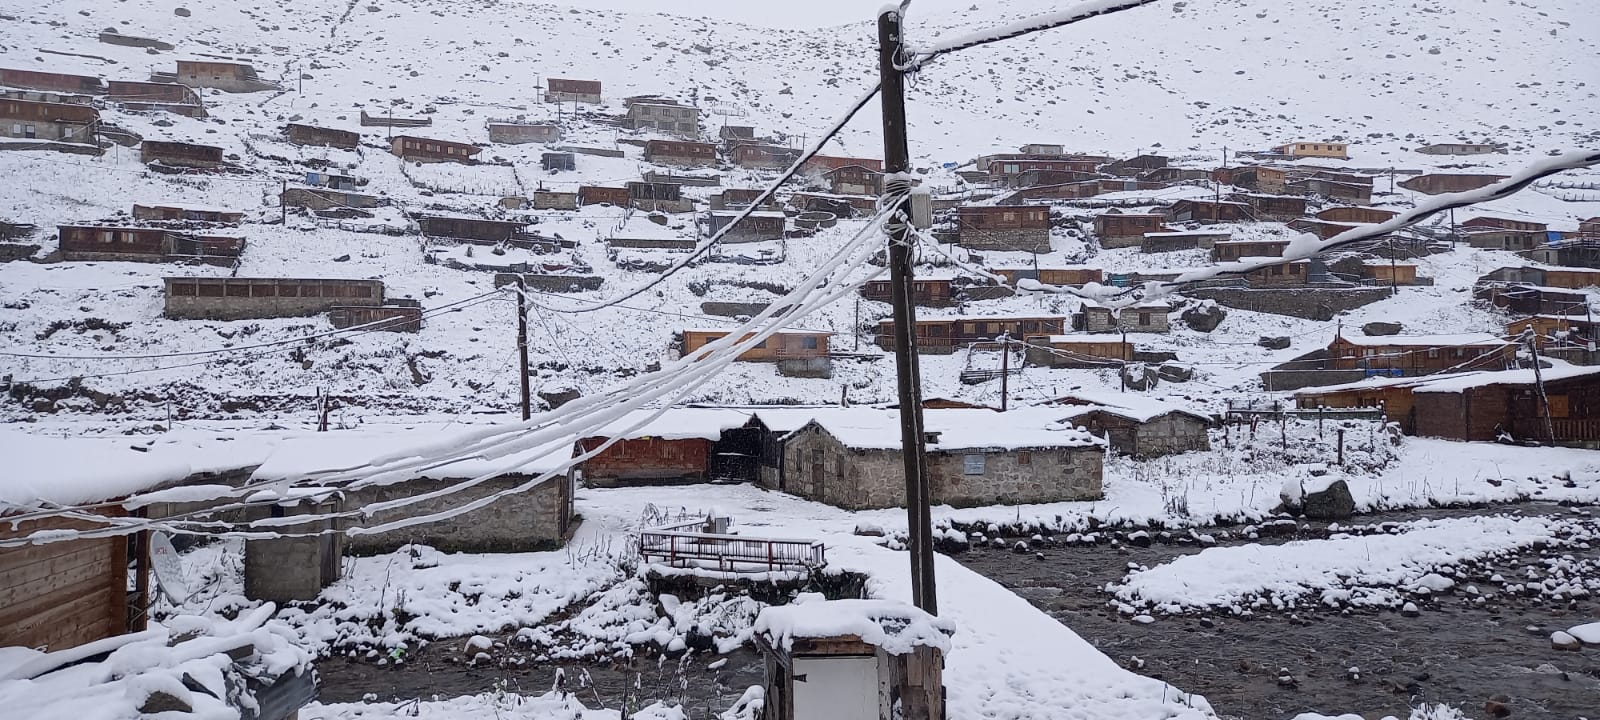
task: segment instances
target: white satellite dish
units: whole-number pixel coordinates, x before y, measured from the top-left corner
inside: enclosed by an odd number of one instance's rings
[[[189,594],[185,580],[182,565],[177,552],[166,533],[156,531],[151,533],[150,550],[152,573],[161,592],[175,605],[188,598]]]

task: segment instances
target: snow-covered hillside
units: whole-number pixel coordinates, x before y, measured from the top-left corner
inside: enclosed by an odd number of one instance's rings
[[[148,173],[125,147],[98,158],[45,152],[0,152],[0,218],[40,225],[42,255],[57,224],[115,218],[137,201],[232,207],[250,213],[240,232],[249,244],[236,275],[243,277],[383,278],[391,296],[419,299],[426,308],[465,303],[429,319],[417,336],[384,333],[325,338],[296,348],[254,346],[329,330],[325,317],[244,322],[164,321],[160,277],[229,271],[131,263],[10,263],[0,266],[0,349],[52,355],[117,356],[117,360],[4,358],[23,404],[4,406],[7,417],[41,411],[132,410],[155,418],[170,404],[181,413],[309,412],[318,390],[391,412],[509,408],[516,392],[513,321],[510,299],[469,304],[492,288],[492,276],[424,263],[417,236],[388,236],[318,225],[305,216],[278,225],[277,191],[313,163],[330,162],[370,181],[363,191],[385,196],[408,210],[501,215],[497,199],[542,187],[571,190],[580,182],[617,186],[650,168],[617,127],[534,100],[544,77],[596,78],[606,85],[601,113],[622,113],[621,97],[664,93],[726,114],[706,117],[712,131],[724,121],[785,134],[796,143],[819,132],[875,78],[875,32],[863,15],[813,30],[759,28],[712,20],[502,1],[308,0],[290,5],[256,0],[107,3],[74,0],[6,10],[0,23],[0,65],[140,80],[180,58],[225,56],[249,62],[286,91],[237,94],[204,91],[210,119],[104,111],[106,119],[150,138],[219,144],[245,171],[216,177]],[[1461,165],[1408,151],[1420,143],[1468,139],[1508,142],[1511,154],[1464,159],[1492,170],[1519,166],[1554,149],[1593,146],[1597,20],[1575,0],[1557,3],[1163,2],[1083,24],[942,58],[924,70],[912,88],[912,150],[927,184],[940,188],[957,184],[943,165],[1028,142],[1062,142],[1074,151],[1124,155],[1157,149],[1196,166],[1216,165],[1224,148],[1261,148],[1288,139],[1349,140],[1354,168]],[[539,390],[592,390],[668,358],[672,335],[686,327],[731,325],[700,312],[702,301],[766,301],[826,257],[860,226],[847,222],[816,237],[789,241],[782,265],[701,264],[622,306],[591,314],[537,311],[530,325]],[[1185,330],[1137,340],[1141,348],[1176,351],[1200,369],[1199,383],[1178,392],[1211,396],[1214,390],[1253,387],[1253,376],[1267,366],[1326,342],[1332,325],[1238,311],[1211,336]],[[576,174],[540,171],[538,145],[489,146],[486,165],[406,167],[384,150],[385,128],[357,128],[357,114],[432,117],[423,135],[485,143],[485,118],[566,119],[567,143],[624,148],[626,158],[580,157]],[[1402,318],[1411,332],[1466,332],[1498,329],[1497,318],[1465,306],[1463,290],[1481,273],[1511,261],[1509,254],[1463,250],[1424,261],[1432,286],[1351,313],[1346,323]],[[889,400],[894,368],[884,357],[839,362],[832,380],[779,378],[769,365],[740,364],[694,399],[760,403]],[[649,280],[651,274],[619,269],[600,242],[623,218],[612,208],[523,214],[541,231],[580,243],[563,261],[589,265],[607,285],[581,297],[599,299]],[[910,20],[916,44],[1055,6],[1039,0],[917,14]],[[1569,229],[1600,206],[1531,192],[1496,205],[1497,211]],[[1113,371],[1029,369],[1012,390],[1028,399],[1088,386],[1116,387]],[[276,139],[286,121],[365,131],[360,153],[295,147]],[[841,302],[802,321],[836,333],[834,348],[875,353],[869,334],[858,333],[856,303]],[[993,401],[996,388],[957,383],[963,355],[924,361],[929,393]],[[1196,253],[1101,252],[1092,263],[1114,272],[1201,262]],[[878,120],[874,105],[826,150],[834,154],[879,156]],[[1018,298],[972,304],[967,313],[1070,312],[1074,303],[1059,299]],[[156,37],[177,47],[161,52],[97,42],[98,33]],[[1070,233],[1056,236],[1051,265],[1076,259],[1084,244]],[[1251,346],[1257,335],[1292,335],[1291,350],[1265,351]],[[757,187],[766,180],[744,169],[726,173],[724,186]],[[860,302],[863,327],[887,314],[887,305]],[[990,252],[989,265],[1032,263],[1032,256]],[[657,230],[692,236],[688,214]],[[1382,204],[1406,206],[1409,192],[1382,197]],[[553,308],[572,308],[570,298],[550,298]]]

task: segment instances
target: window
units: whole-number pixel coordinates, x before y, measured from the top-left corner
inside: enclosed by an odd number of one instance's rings
[[[1366,357],[1375,357],[1378,353],[1377,349],[1371,348],[1367,348],[1362,350],[1362,355]]]
[[[277,294],[275,285],[271,283],[255,283],[251,285],[251,297],[275,297]]]
[[[1152,313],[1148,312],[1139,312],[1138,317],[1138,324],[1141,326],[1148,326],[1152,324]]]
[[[298,285],[288,284],[283,284],[278,286],[277,290],[279,297],[298,297],[300,289]]]
[[[767,348],[767,339],[763,339],[754,346],[754,350],[755,349],[759,350]]]
[[[1439,357],[1439,352],[1438,348],[1429,348],[1427,352],[1427,357],[1430,358],[1435,359]]]
[[[1031,451],[1018,451],[1016,458],[1017,464],[1021,466],[1031,466]]]
[[[250,286],[248,284],[230,283],[225,286],[225,295],[228,297],[249,297]]]
[[[984,475],[986,467],[986,456],[979,454],[971,454],[963,456],[963,467],[964,475],[971,476]]]
[[[24,126],[24,137],[32,139],[36,137],[36,127],[30,124]]]
[[[815,336],[806,336],[801,339],[801,348],[807,350],[815,350],[819,349],[819,339]]]
[[[1004,212],[1002,216],[1004,222],[1011,222],[1016,220],[1016,213],[1012,212]]]
[[[199,284],[197,290],[198,297],[223,297],[224,285],[213,283]]]
[[[170,286],[170,295],[175,296],[180,296],[191,297],[196,295],[196,286],[192,284],[174,284]]]

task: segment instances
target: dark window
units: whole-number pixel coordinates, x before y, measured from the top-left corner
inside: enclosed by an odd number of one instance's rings
[[[170,295],[175,296],[196,296],[196,286],[192,284],[174,284],[170,286]]]
[[[811,350],[815,350],[819,348],[819,341],[817,337],[813,336],[806,336],[801,339],[801,345],[802,349]]]
[[[200,297],[223,297],[223,285],[214,283],[205,283],[197,285],[197,295]]]
[[[251,287],[250,293],[252,297],[276,297],[276,285],[269,283],[253,283]]]
[[[280,297],[298,297],[300,289],[298,285],[288,284],[283,284],[278,286],[277,292]]]
[[[371,286],[363,285],[350,288],[353,292],[349,295],[350,297],[369,298],[373,297],[373,289]]]
[[[317,284],[309,284],[300,286],[300,293],[302,297],[322,297],[321,286]]]

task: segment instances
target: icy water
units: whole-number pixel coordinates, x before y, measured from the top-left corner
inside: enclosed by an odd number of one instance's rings
[[[322,682],[320,703],[359,702],[370,693],[379,701],[444,698],[503,690],[514,693],[536,696],[553,689],[558,669],[565,675],[565,687],[589,708],[620,708],[631,694],[633,707],[638,708],[660,699],[685,706],[692,718],[712,717],[731,706],[749,686],[762,684],[763,672],[760,657],[753,651],[741,650],[725,655],[695,653],[679,658],[640,658],[628,666],[574,663],[514,664],[515,652],[496,652],[502,658],[514,660],[475,667],[461,661],[462,640],[443,640],[414,651],[404,666],[381,666],[355,659],[331,658],[317,663]],[[581,675],[587,672],[590,687],[582,687]],[[707,667],[720,660],[727,660],[717,670]]]
[[[1357,712],[1368,718],[1407,714],[1408,708],[1423,702],[1456,704],[1474,718],[1494,718],[1484,704],[1494,696],[1505,696],[1510,718],[1600,719],[1600,647],[1574,652],[1552,650],[1550,632],[1600,619],[1600,603],[1593,595],[1575,600],[1500,594],[1479,605],[1459,590],[1420,601],[1421,613],[1413,618],[1392,610],[1335,610],[1257,611],[1253,617],[1235,618],[1223,612],[1208,615],[1160,616],[1151,624],[1136,623],[1107,604],[1111,597],[1103,588],[1122,579],[1130,562],[1150,567],[1202,550],[1198,546],[1156,543],[1149,547],[1032,547],[1026,555],[991,547],[957,556],[965,565],[1009,587],[1068,626],[1122,665],[1207,697],[1220,715],[1255,720],[1290,718],[1301,712]],[[1600,566],[1600,546],[1588,549],[1531,550],[1472,569],[1460,581],[1498,589],[1488,578],[1498,572],[1511,579],[1550,556],[1569,555],[1592,570]],[[1362,516],[1344,526],[1498,513],[1579,517],[1566,508],[1540,503],[1484,510],[1430,510]],[[1281,536],[1256,541],[1273,544],[1293,539]],[[1236,535],[1218,546],[1247,543]],[[1351,667],[1359,668],[1359,680],[1349,676]],[[1278,681],[1284,669],[1293,682]]]

